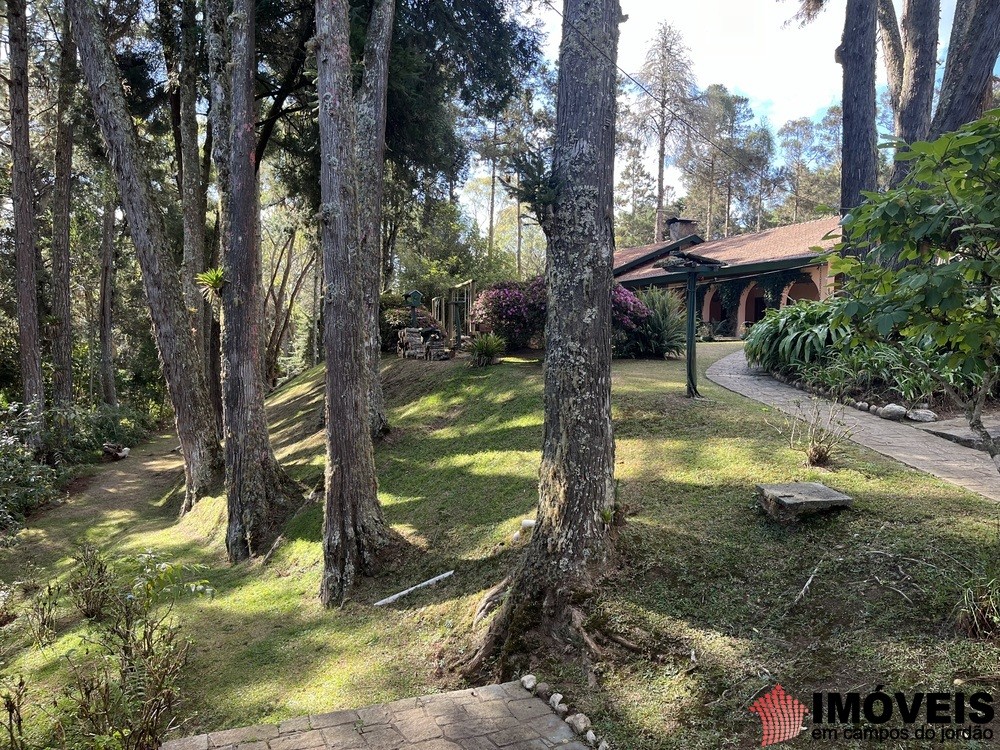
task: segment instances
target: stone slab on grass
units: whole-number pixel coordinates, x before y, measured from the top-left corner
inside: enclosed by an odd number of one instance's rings
[[[817,482],[794,482],[783,484],[757,484],[758,503],[768,514],[780,521],[791,521],[803,515],[831,509],[852,507],[852,498]]]

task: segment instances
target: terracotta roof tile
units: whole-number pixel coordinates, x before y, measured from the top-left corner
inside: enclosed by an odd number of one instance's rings
[[[837,242],[833,239],[823,240],[825,236],[839,228],[839,217],[828,217],[822,219],[765,230],[761,232],[734,236],[702,243],[686,250],[689,255],[718,262],[727,266],[783,260],[800,257],[810,257],[818,254],[814,247],[829,249]],[[668,273],[668,269],[653,267],[658,259],[651,260],[617,277],[617,281],[622,282],[653,278]],[[653,245],[639,248],[625,248],[615,253],[615,266],[620,267],[662,246]]]

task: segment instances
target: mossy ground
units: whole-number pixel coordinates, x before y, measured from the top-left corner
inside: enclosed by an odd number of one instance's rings
[[[614,367],[614,412],[620,499],[633,510],[617,543],[617,562],[589,609],[588,629],[615,634],[643,648],[642,654],[614,646],[595,664],[596,684],[590,684],[577,654],[539,654],[533,669],[591,716],[615,747],[633,749],[759,747],[759,721],[746,710],[756,693],[777,681],[798,696],[822,690],[952,691],[958,679],[994,692],[1000,685],[1000,650],[957,631],[953,609],[968,578],[997,569],[998,515],[997,505],[852,445],[827,470],[809,469],[769,424],[766,409],[703,381],[703,402],[684,398],[683,361],[617,361]],[[384,373],[394,431],[378,449],[380,492],[389,521],[411,544],[408,554],[374,578],[362,580],[343,609],[324,610],[319,603],[321,505],[315,504],[293,520],[271,564],[227,565],[224,553],[224,499],[209,498],[178,522],[180,463],[172,436],[163,435],[89,478],[68,501],[33,518],[18,547],[0,552],[0,579],[13,580],[34,564],[36,578],[66,576],[76,544],[96,542],[114,556],[131,556],[151,548],[179,562],[202,564],[216,597],[181,601],[174,611],[194,646],[185,681],[185,734],[270,721],[448,689],[459,684],[445,664],[473,648],[479,634],[470,621],[480,597],[515,565],[519,551],[510,536],[534,510],[541,432],[541,365],[530,359],[509,358],[496,368],[472,369],[453,363],[388,362]],[[279,459],[309,488],[322,477],[322,373],[315,369],[283,387],[269,401],[272,435]],[[55,644],[42,650],[31,646],[22,619],[0,631],[2,672],[26,674],[37,707],[67,679],[63,654],[80,645],[87,625],[64,603]],[[788,527],[774,525],[755,509],[754,483],[817,480],[855,497],[854,510]],[[452,579],[377,610],[370,605],[388,594],[453,568]],[[698,353],[702,369],[739,345],[703,344]],[[815,570],[807,595],[795,600]]]

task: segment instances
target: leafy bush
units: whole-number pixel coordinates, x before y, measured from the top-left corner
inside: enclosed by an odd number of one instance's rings
[[[6,412],[0,415],[0,546],[9,545],[28,513],[53,499],[56,495],[55,485],[58,473],[51,467],[37,462],[32,452],[26,445],[26,435],[30,426],[29,417],[16,405],[12,405]]]
[[[380,300],[379,321],[382,350],[386,352],[395,352],[398,344],[398,337],[399,331],[411,326],[411,309],[402,296],[394,293],[383,294]],[[417,307],[417,325],[422,328],[442,328],[441,324],[426,307]]]
[[[547,305],[545,282],[542,276],[526,282],[508,281],[495,284],[480,292],[473,306],[470,322],[488,328],[503,339],[513,349],[522,348],[528,344],[532,337],[542,332],[544,327]]]
[[[769,311],[765,318],[753,326],[746,340],[745,351],[748,362],[769,371],[799,378],[811,386],[829,391],[836,396],[881,403],[896,402],[911,404],[937,400],[943,393],[942,381],[958,393],[971,393],[976,388],[979,376],[952,365],[948,357],[928,339],[899,340],[892,338],[880,340],[860,336],[843,319],[842,310],[851,304],[849,299],[839,298],[822,302],[803,301],[779,310]]]
[[[982,423],[983,408],[1000,381],[1000,192],[996,178],[1000,167],[1000,108],[937,139],[897,145],[896,160],[910,162],[910,171],[898,188],[870,195],[843,220],[844,242],[836,246],[842,256],[831,261],[832,272],[845,275],[844,292],[850,299],[841,311],[840,320],[851,325],[859,340],[890,343],[902,350],[902,343],[916,342],[934,364],[926,371],[957,408],[965,412],[971,429],[979,435],[995,463],[1000,467],[1000,439],[993,437]],[[971,389],[963,394],[948,381],[960,372]]]
[[[479,336],[473,340],[470,347],[471,357],[471,366],[476,367],[485,367],[493,364],[495,359],[501,356],[505,350],[506,344],[503,338],[493,333],[487,333]]]
[[[107,442],[133,446],[142,441],[153,426],[150,418],[144,414],[126,407],[112,407],[104,404],[93,406],[74,405],[47,409],[46,414],[46,430],[43,436],[43,443],[50,458],[55,463],[83,463],[96,460],[102,455],[102,446]]]
[[[112,573],[106,560],[94,545],[84,544],[74,558],[78,565],[69,582],[69,592],[78,611],[87,619],[97,619],[103,616],[111,598],[114,583]]]
[[[801,301],[777,310],[769,310],[763,320],[754,324],[746,338],[745,352],[748,363],[770,371],[784,373],[801,370],[804,366],[820,362],[831,353],[838,344],[850,335],[850,329],[845,325],[833,325],[832,321],[837,312],[834,302]]]
[[[663,357],[680,356],[686,349],[686,315],[685,302],[677,293],[659,288],[651,288],[636,295],[637,304],[629,305],[627,313],[621,316],[631,323],[629,331],[617,326],[613,341],[615,355],[621,357]],[[624,305],[619,309],[626,310]]]

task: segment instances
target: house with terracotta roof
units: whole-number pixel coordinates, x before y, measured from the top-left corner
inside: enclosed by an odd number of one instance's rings
[[[703,322],[735,332],[761,319],[768,308],[783,306],[802,299],[821,300],[833,293],[833,281],[828,262],[820,256],[839,241],[839,216],[811,221],[710,241],[698,236],[695,221],[677,218],[668,220],[670,238],[664,242],[617,250],[614,259],[614,276],[625,288],[640,289],[651,287],[677,288],[682,293],[691,273],[697,273],[698,309]]]

